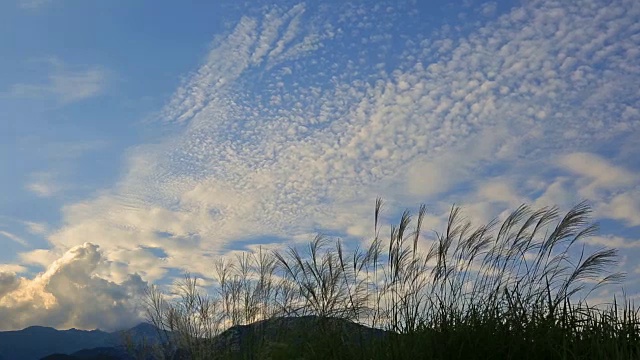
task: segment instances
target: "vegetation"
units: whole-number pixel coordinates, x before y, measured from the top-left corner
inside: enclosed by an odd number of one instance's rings
[[[586,301],[596,288],[622,280],[622,274],[610,271],[616,263],[616,250],[603,249],[587,254],[581,240],[593,235],[598,229],[589,219],[590,209],[586,203],[580,203],[561,217],[556,207],[533,210],[526,206],[519,207],[500,223],[496,221],[476,227],[462,217],[459,207],[452,208],[444,231],[428,242],[420,231],[426,210],[421,206],[414,222],[409,211],[405,211],[384,241],[380,234],[382,201],[377,199],[374,214],[374,237],[364,249],[345,250],[341,241],[332,242],[319,235],[304,250],[295,247],[274,251],[244,252],[232,261],[221,259],[213,266],[217,292],[209,294],[199,290],[196,278],[188,275],[179,283],[175,294],[164,294],[156,287],[149,288],[146,307],[149,321],[161,329],[171,331],[162,354],[167,358],[179,348],[185,358],[200,359],[225,358],[290,359],[629,359],[640,358],[640,325],[637,309],[626,299],[594,307]],[[309,316],[316,323],[311,327],[282,331],[280,338],[264,335],[274,330],[263,331],[249,343],[234,344],[228,328],[245,331],[243,325],[266,319],[292,319]],[[386,331],[384,336],[369,336],[366,343],[358,343],[346,335],[358,333],[329,323],[333,322],[355,323]]]

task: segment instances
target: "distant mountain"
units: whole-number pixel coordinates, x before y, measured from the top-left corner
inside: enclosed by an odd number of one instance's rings
[[[348,320],[336,318],[322,318],[315,316],[303,316],[301,317],[283,317],[264,320],[251,324],[232,327],[218,336],[209,344],[209,348],[213,349],[212,353],[232,355],[233,358],[259,359],[264,358],[285,358],[302,354],[310,343],[325,340],[330,341],[332,345],[342,344],[354,348],[369,347],[375,340],[381,340],[396,334],[390,332],[361,325]],[[282,355],[275,356],[276,351]]]
[[[71,355],[63,354],[51,354],[53,355],[49,355],[41,359],[42,360],[77,360],[77,358]]]
[[[154,325],[147,323],[141,323],[136,326],[127,330],[123,330],[112,333],[111,335],[119,339],[127,339],[135,343],[142,343],[140,342],[150,343],[148,342],[156,343],[160,341],[160,337],[166,338],[166,335],[162,335]]]
[[[140,343],[144,338],[147,343],[158,341],[158,333],[152,325],[146,324],[141,324],[137,326],[127,330],[110,333],[98,330],[87,331],[74,329],[66,330],[57,330],[53,328],[38,326],[29,327],[22,330],[0,332],[0,360],[37,360],[47,357],[48,360],[61,359],[72,359],[69,355],[74,354],[73,360],[80,358],[73,353],[88,349],[92,351],[97,348],[110,348],[113,354],[120,353],[127,338],[133,343]]]
[[[198,344],[196,351],[217,356],[230,355],[235,358],[259,359],[272,356],[277,352],[285,355],[276,358],[286,358],[291,354],[299,354],[305,351],[308,344],[318,340],[330,342],[330,346],[342,344],[355,348],[368,347],[374,340],[383,339],[396,333],[367,327],[347,320],[335,318],[321,318],[314,316],[284,317],[269,319],[246,325],[234,326],[212,339],[202,339]],[[137,344],[156,344],[160,341],[157,329],[152,325],[144,323],[130,329],[108,333],[100,330],[86,331],[73,329],[64,331],[51,328],[33,326],[19,331],[0,332],[0,360],[133,360],[124,343]],[[174,349],[173,359],[189,359],[191,349]],[[152,360],[154,356],[147,354],[148,359]]]
[[[101,348],[87,349],[81,350],[72,354],[73,360],[95,360],[99,359],[104,360],[133,360],[133,358],[125,349],[117,347],[99,347]]]

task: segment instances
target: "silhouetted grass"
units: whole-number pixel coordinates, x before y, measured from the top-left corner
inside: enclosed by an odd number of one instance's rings
[[[616,249],[603,249],[587,254],[581,240],[594,234],[598,228],[589,221],[590,209],[586,203],[580,203],[561,217],[556,207],[533,210],[526,206],[519,207],[498,225],[497,220],[476,228],[462,218],[460,208],[452,207],[445,230],[434,237],[426,251],[421,251],[421,226],[427,209],[422,205],[412,228],[412,215],[406,210],[397,225],[392,226],[385,242],[380,235],[380,216],[382,201],[377,199],[374,213],[374,237],[365,248],[346,251],[340,241],[333,243],[319,235],[304,250],[294,247],[272,252],[244,253],[232,261],[220,260],[214,266],[218,292],[209,296],[198,291],[196,279],[188,275],[177,287],[179,300],[170,301],[155,287],[150,288],[147,298],[148,321],[173,333],[163,354],[170,354],[170,349],[181,348],[193,359],[231,358],[283,359],[640,359],[640,325],[637,308],[625,299],[621,305],[616,299],[607,307],[593,307],[587,301],[590,294],[600,286],[622,280],[622,274],[610,271],[616,263]],[[286,318],[310,316],[311,322],[294,329],[272,325],[286,323]],[[250,340],[234,344],[233,335],[222,331],[233,326],[236,331],[251,331]],[[386,331],[382,336],[335,324],[357,323]],[[265,319],[285,319],[279,322],[263,322],[263,327],[241,327]]]

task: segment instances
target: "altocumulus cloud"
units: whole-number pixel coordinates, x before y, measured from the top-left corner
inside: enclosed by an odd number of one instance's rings
[[[607,3],[588,1],[531,1],[493,18],[494,9],[485,9],[486,21],[457,28],[446,26],[435,32],[389,35],[389,31],[405,23],[420,29],[419,12],[391,2],[372,8],[350,4],[313,8],[307,5],[267,8],[263,14],[242,17],[226,36],[218,38],[201,65],[177,91],[159,115],[158,125],[173,133],[155,144],[140,144],[129,152],[122,181],[98,197],[66,206],[63,210],[65,224],[48,236],[53,250],[74,248],[35,280],[3,278],[4,310],[22,313],[37,295],[40,304],[70,309],[94,294],[82,292],[68,300],[62,291],[66,282],[86,282],[107,299],[136,288],[142,281],[127,274],[138,273],[148,282],[163,279],[170,268],[210,274],[212,256],[237,248],[233,243],[266,235],[298,239],[319,229],[362,238],[370,232],[373,200],[377,194],[393,200],[390,205],[419,198],[433,204],[430,224],[438,225],[452,201],[465,204],[468,216],[483,221],[522,201],[545,205],[550,201],[565,200],[567,206],[582,196],[606,204],[610,216],[632,226],[639,221],[629,211],[638,205],[640,181],[615,153],[609,161],[596,154],[601,147],[638,134],[639,121],[637,85],[640,81],[640,6],[637,1],[618,0]],[[44,310],[28,320],[88,327],[95,318],[73,318],[69,309],[52,315]],[[74,274],[75,270],[98,262],[97,250],[85,240],[99,245],[110,270],[99,277]],[[600,176],[582,166],[590,160],[604,171],[617,170],[624,178]],[[609,241],[614,245],[638,240],[604,236],[592,244]],[[131,312],[124,301],[112,310]],[[58,267],[69,269],[52,282]],[[154,255],[153,249],[162,249],[162,259]],[[25,259],[46,255],[25,253]],[[42,292],[45,282],[53,291]]]

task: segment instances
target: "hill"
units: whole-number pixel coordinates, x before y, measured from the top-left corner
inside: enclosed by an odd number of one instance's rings
[[[143,341],[152,342],[158,342],[158,333],[152,325],[142,323],[130,329],[111,333],[99,330],[93,330],[89,331],[73,329],[65,330],[58,330],[50,327],[34,326],[21,330],[0,332],[0,359],[7,360],[38,360],[51,355],[50,359],[62,359],[71,354],[84,350],[86,352],[78,354],[86,358],[88,349],[114,349],[108,351],[113,354],[124,354],[119,348],[123,347],[124,339],[129,339],[134,343],[139,343]]]
[[[215,359],[234,358],[258,359],[265,358],[287,358],[304,352],[311,348],[317,349],[329,346],[336,348],[340,346],[347,346],[352,349],[369,347],[376,340],[384,339],[393,334],[379,329],[370,328],[347,320],[335,318],[321,318],[314,316],[282,317],[265,320],[246,325],[233,326],[212,339],[203,339],[192,342],[190,347],[183,346],[171,354],[170,359],[188,359],[194,357]],[[0,332],[0,360],[133,360],[132,356],[128,353],[123,341],[126,337],[132,343],[159,343],[159,334],[154,326],[144,323],[127,330],[110,333],[98,330],[86,331],[73,329],[67,330],[60,330],[44,327],[31,327],[18,331]]]

